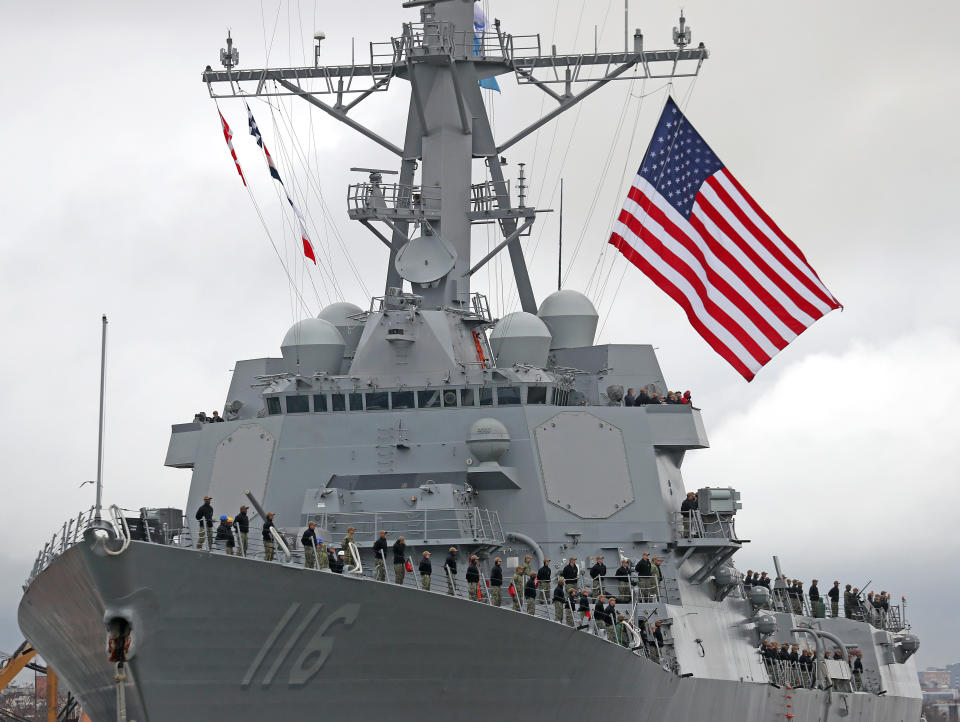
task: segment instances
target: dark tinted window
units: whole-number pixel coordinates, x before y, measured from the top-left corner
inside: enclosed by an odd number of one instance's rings
[[[359,393],[349,393],[349,409],[352,411],[363,411],[363,394]]]
[[[270,415],[277,415],[281,414],[281,406],[279,398],[275,397],[267,397],[267,410]]]
[[[388,410],[388,406],[389,396],[388,392],[371,392],[366,395],[366,410]],[[353,400],[351,397],[351,409],[354,409]]]
[[[286,401],[287,413],[304,413],[309,412],[309,397],[304,395],[295,395],[291,396],[287,396]]]
[[[345,394],[331,394],[331,410],[336,412],[337,411],[343,411],[346,409],[345,400]]]
[[[539,386],[530,386],[527,390],[527,404],[546,404],[547,392],[547,388]]]
[[[521,401],[520,389],[517,387],[498,387],[498,401],[499,405],[518,405]]]
[[[427,390],[417,392],[419,408],[436,408],[441,406],[441,390]]]
[[[392,392],[392,409],[407,409],[414,408],[414,391],[402,391],[400,392]],[[368,399],[368,406],[369,404],[369,397]]]
[[[479,400],[480,406],[492,406],[494,402],[493,393],[493,388],[481,387],[479,390]]]
[[[462,389],[460,393],[461,401],[461,406],[475,406],[475,389]]]
[[[327,398],[325,394],[315,394],[313,397],[313,402],[314,406],[313,410],[316,412],[324,412],[328,410],[327,403]]]

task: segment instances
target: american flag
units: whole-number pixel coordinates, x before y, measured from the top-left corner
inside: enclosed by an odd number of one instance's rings
[[[749,381],[770,359],[824,314],[841,307],[806,260],[799,248],[785,235],[738,182],[685,117],[673,99],[669,97],[609,242],[683,308],[690,322],[711,347]]]
[[[308,238],[305,226],[305,218],[292,199],[265,144],[249,105],[247,104],[249,132],[256,140],[259,147],[263,150],[271,177],[278,181],[284,190],[285,196],[298,219],[304,256],[317,264],[312,245]]]
[[[224,137],[236,166],[238,172],[245,186],[247,185],[235,151],[232,142],[233,134],[227,122],[222,114],[222,112],[218,111],[221,120]]]

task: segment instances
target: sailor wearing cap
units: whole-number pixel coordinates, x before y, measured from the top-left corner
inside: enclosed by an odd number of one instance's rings
[[[429,551],[424,551],[422,554],[422,558],[419,564],[418,571],[420,575],[421,583],[423,589],[429,591],[431,582],[432,570],[432,564],[430,558],[431,555]]]
[[[503,579],[502,560],[499,556],[494,559],[494,565],[491,570],[489,579],[490,587],[490,603],[495,606],[500,607],[502,604],[502,587]]]
[[[239,536],[240,542],[241,555],[246,557],[248,545],[249,519],[247,513],[248,505],[241,505],[240,510],[234,519],[234,524]]]
[[[274,542],[270,530],[274,525],[273,519],[275,515],[272,511],[266,514],[262,530],[262,538],[265,552],[264,557],[265,561],[272,561],[274,557]]]
[[[328,546],[322,538],[317,538],[316,549],[318,569],[326,569],[330,568],[330,563]]]
[[[344,553],[343,556],[345,564],[354,564],[351,548],[351,546],[354,542],[355,527],[348,527],[347,534],[341,542],[341,549]]]
[[[451,546],[447,557],[444,563],[445,573],[447,577],[448,595],[455,595],[454,581],[457,571],[457,547]]]
[[[198,509],[196,513],[196,519],[199,523],[199,533],[196,548],[201,548],[206,537],[208,548],[212,550],[213,538],[213,534],[212,530],[213,524],[213,509],[211,503],[212,497],[208,496],[204,496],[204,502]]]
[[[316,564],[316,556],[318,541],[315,530],[316,524],[314,521],[310,521],[307,528],[303,533],[301,537],[301,543],[304,549],[304,559],[305,567],[311,569],[315,568]]]
[[[232,519],[224,515],[220,515],[220,523],[216,531],[216,542],[224,541],[227,554],[233,555],[235,546],[232,526]]]

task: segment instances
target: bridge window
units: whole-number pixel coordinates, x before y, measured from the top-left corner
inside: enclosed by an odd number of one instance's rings
[[[516,387],[499,387],[497,391],[498,395],[498,401],[499,405],[519,405],[521,402],[520,388]]]
[[[392,392],[391,405],[393,409],[411,409],[415,407],[414,396],[414,391],[398,391],[396,392]],[[368,399],[368,408],[369,406],[369,397]]]
[[[326,412],[328,409],[327,400],[327,396],[324,394],[314,394],[313,397],[313,407],[314,412]]]
[[[282,413],[280,401],[278,397],[270,397],[266,398],[267,404],[268,415],[278,415]]]
[[[349,410],[354,411],[363,411],[363,393],[348,393],[349,406]]]
[[[288,414],[295,413],[304,413],[309,412],[309,397],[304,395],[292,395],[290,396],[286,396],[286,406]]]
[[[331,394],[331,410],[335,412],[340,411],[346,411],[346,400],[344,394]]]
[[[439,408],[441,405],[441,391],[437,389],[433,390],[417,391],[419,408]]]
[[[476,396],[475,389],[471,388],[461,389],[460,394],[461,406],[475,406],[476,402]]]
[[[479,402],[480,406],[491,406],[494,404],[493,389],[489,387],[481,387],[479,390]]]
[[[366,408],[368,411],[375,410],[388,410],[389,406],[389,396],[388,392],[371,392],[366,395]],[[353,401],[351,398],[351,409],[353,409]]]
[[[542,386],[530,386],[527,390],[527,403],[531,405],[541,405],[546,404],[547,392],[547,388]]]

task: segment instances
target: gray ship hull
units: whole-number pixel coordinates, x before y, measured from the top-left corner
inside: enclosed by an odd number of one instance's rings
[[[114,669],[106,655],[104,618],[121,614],[133,622],[133,638],[126,690],[129,719],[144,722],[203,720],[291,720],[320,711],[332,719],[381,720],[480,720],[489,717],[524,721],[569,718],[642,721],[685,720],[733,721],[786,719],[825,721],[915,722],[920,716],[919,698],[776,688],[762,683],[679,677],[648,660],[590,634],[487,605],[359,578],[134,541],[121,556],[105,556],[84,542],[68,550],[30,583],[19,608],[19,624],[27,637],[80,700],[94,722],[117,719]]]

